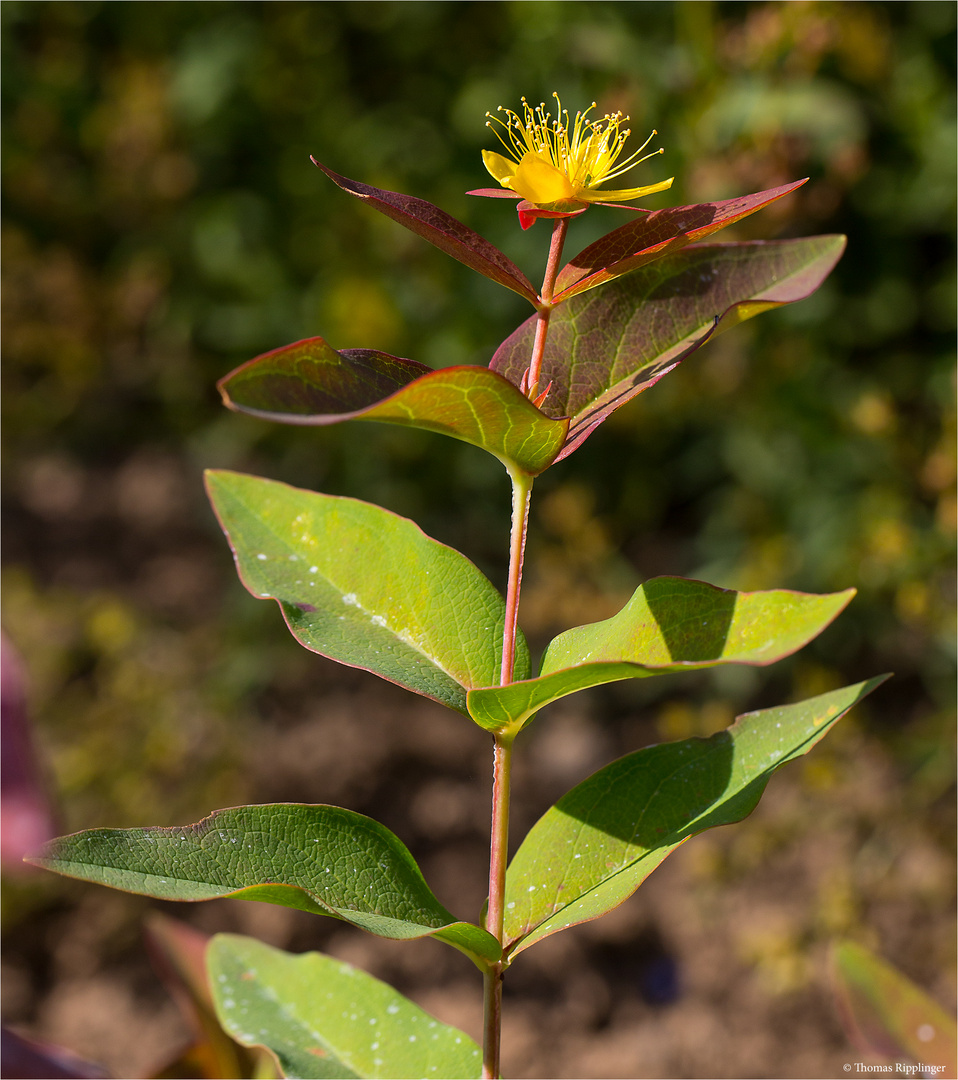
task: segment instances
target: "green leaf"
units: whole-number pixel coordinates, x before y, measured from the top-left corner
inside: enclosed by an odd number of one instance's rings
[[[506,685],[470,690],[466,703],[474,720],[487,730],[520,729],[542,706],[579,690],[617,680],[691,670],[723,664],[769,665],[796,651],[813,639],[841,612],[855,594],[854,588],[836,594],[816,595],[784,590],[738,592],[683,578],[661,576],[640,586],[626,605],[613,618],[567,630],[552,641],[545,652],[539,677]]]
[[[278,482],[226,471],[207,472],[207,491],[233,550],[241,581],[254,596],[278,600],[293,635],[307,648],[346,665],[362,668],[466,714],[466,690],[498,682],[505,614],[504,599],[475,566],[460,553],[426,536],[413,522],[368,503],[301,490]],[[524,640],[518,641],[517,666],[524,679],[529,673],[529,652]]]
[[[53,840],[30,862],[60,874],[170,901],[202,901],[226,896],[271,903],[338,918],[379,936],[400,940],[434,936],[472,955],[498,959],[498,942],[480,927],[458,921],[434,897],[409,851],[395,835],[373,819],[345,809],[327,805],[269,804],[221,809],[193,825],[167,828],[93,829]]]
[[[225,404],[238,411],[281,422],[308,425],[326,425],[349,420],[375,420],[437,432],[475,445],[498,457],[510,470],[517,469],[534,476],[549,466],[563,446],[569,421],[548,417],[534,406],[510,381],[482,366],[463,366],[433,370],[417,363],[370,350],[335,350],[319,336],[271,351],[242,365],[218,383]]]
[[[598,917],[621,904],[680,843],[703,830],[741,820],[755,808],[773,772],[785,763],[807,753],[851,707],[885,680],[883,676],[795,704],[744,714],[728,729],[704,740],[698,738],[645,748],[611,763],[571,790],[539,820],[524,840],[507,871],[505,931],[507,955],[512,957],[548,935]]]
[[[556,281],[555,302],[560,303],[572,297],[632,271],[677,249],[700,240],[754,213],[806,183],[807,178],[777,188],[718,202],[675,207],[654,211],[612,231],[582,251],[561,270]]]
[[[467,1035],[438,1021],[383,982],[350,965],[315,952],[296,956],[239,935],[221,934],[213,937],[208,954],[209,971],[220,1022],[244,1046],[263,1046],[273,1053],[285,1078],[478,1078],[481,1072],[481,1053]]]
[[[342,189],[428,241],[463,264],[519,294],[535,306],[538,300],[538,293],[521,270],[502,252],[476,232],[433,204],[415,197],[378,188],[345,178],[328,168],[313,157],[313,163]]]
[[[958,1030],[955,1020],[929,995],[899,971],[856,943],[842,940],[833,947],[831,958],[837,997],[847,1032],[861,1053],[894,1061],[904,1059],[945,1067],[939,1075],[954,1077],[958,1072],[956,1045]]]
[[[567,440],[556,461],[568,457],[613,411],[650,386],[708,340],[711,335],[766,310],[807,297],[820,285],[843,253],[845,237],[821,236],[786,241],[692,245],[559,305],[552,314],[539,386],[552,386],[541,410],[551,417],[572,417]],[[489,366],[518,386],[529,363],[537,319],[526,320],[499,348]]]

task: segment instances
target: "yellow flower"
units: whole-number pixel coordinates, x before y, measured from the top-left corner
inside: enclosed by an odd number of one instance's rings
[[[535,110],[522,98],[524,117],[509,109],[499,108],[506,116],[504,121],[490,114],[487,126],[499,125],[503,130],[495,132],[509,155],[483,150],[483,161],[488,171],[501,185],[533,205],[546,206],[625,201],[668,189],[674,178],[646,186],[608,191],[598,190],[600,185],[624,173],[661,150],[639,157],[656,132],[652,133],[643,145],[626,158],[619,160],[630,131],[622,126],[629,119],[620,112],[592,120],[587,118],[596,103],[570,121],[568,110],[563,111],[558,96],[554,94],[558,108],[558,118],[553,120],[542,102]]]

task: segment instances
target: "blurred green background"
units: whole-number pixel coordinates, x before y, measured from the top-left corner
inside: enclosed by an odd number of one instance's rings
[[[806,187],[717,239],[848,233],[848,253],[815,297],[725,334],[615,416],[583,448],[537,483],[522,622],[535,645],[569,625],[609,615],[640,580],[664,572],[699,577],[730,588],[860,589],[849,612],[801,656],[774,669],[617,685],[591,697],[593,713],[619,739],[633,716],[645,741],[710,733],[743,709],[809,695],[884,670],[897,673],[831,750],[823,747],[804,784],[841,795],[860,748],[879,755],[891,798],[869,809],[868,829],[909,822],[900,851],[924,844],[936,869],[916,913],[951,910],[955,446],[955,7],[954,3],[494,2],[65,3],[3,2],[4,627],[25,664],[38,745],[64,828],[176,822],[258,794],[247,759],[285,699],[339,675],[292,644],[273,608],[243,594],[202,493],[201,468],[230,467],[381,503],[463,550],[500,584],[504,581],[509,492],[500,465],[477,450],[421,433],[363,424],[311,431],[265,424],[222,410],[213,383],[242,360],[295,339],[322,333],[335,347],[374,347],[436,365],[487,363],[498,342],[526,317],[525,304],[334,188],[308,161],[311,153],[345,176],[431,200],[491,239],[537,281],[549,240],[545,224],[521,233],[511,204],[463,194],[484,184],[485,111],[560,94],[565,105],[628,113],[639,140],[654,126],[666,154],[640,167],[635,184],[675,174],[674,189],[648,201],[654,207],[734,196],[810,176]],[[12,886],[8,931],[68,904],[58,883],[28,879]],[[623,211],[595,208],[571,226],[570,253],[625,220]],[[20,957],[12,1017],[30,1021],[46,983]],[[952,970],[939,936],[915,962],[915,976]]]

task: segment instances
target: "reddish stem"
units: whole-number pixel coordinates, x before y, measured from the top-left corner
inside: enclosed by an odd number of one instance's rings
[[[530,365],[524,380],[526,392],[530,399],[536,399],[550,318],[553,307],[554,289],[564,244],[568,228],[569,218],[556,219],[551,240],[550,249],[541,292],[535,338]]]
[[[489,887],[489,895],[485,926],[503,944],[505,882],[508,856],[511,756],[515,732],[500,732],[495,737]],[[501,686],[509,685],[514,680],[519,601],[533,477],[519,470],[510,470],[513,488],[513,503],[509,569],[500,677]],[[560,260],[568,226],[568,219],[558,219],[554,227],[539,305],[535,339],[530,366],[523,377],[521,389],[531,400],[536,400]],[[501,961],[487,966],[484,976],[483,1080],[498,1080],[500,1068],[502,981],[506,963]]]

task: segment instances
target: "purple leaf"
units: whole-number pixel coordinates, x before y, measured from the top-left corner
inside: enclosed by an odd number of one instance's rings
[[[418,198],[377,188],[348,179],[334,172],[315,159],[310,158],[324,173],[346,192],[367,202],[382,213],[428,241],[460,262],[524,297],[535,306],[538,299],[537,291],[523,273],[507,256],[477,233],[433,204]]]
[[[336,351],[322,337],[313,337],[270,351],[243,364],[217,383],[226,406],[268,419],[297,424],[324,424],[350,418],[434,369],[420,363],[373,350],[361,349]]]
[[[719,329],[724,329],[768,309],[805,298],[820,285],[844,251],[845,237],[830,235],[783,241],[693,245],[612,282],[603,290],[576,297],[553,311],[539,385],[553,384],[541,410],[552,417],[572,417],[566,444],[555,460],[569,456],[608,415],[667,373]],[[499,348],[489,366],[518,385],[529,364],[537,320],[534,316],[521,325]]]
[[[0,1075],[28,1080],[98,1080],[109,1075],[98,1066],[83,1060],[63,1048],[27,1039],[3,1027],[0,1036]]]
[[[652,212],[611,232],[583,250],[560,271],[556,282],[555,299],[558,303],[623,275],[664,255],[702,239],[768,205],[806,183],[807,178],[781,187],[720,202],[675,207]]]
[[[375,420],[433,431],[476,445],[500,459],[507,466],[535,476],[550,465],[562,447],[569,423],[543,415],[510,381],[482,366],[461,366],[434,370],[418,363],[370,350],[335,350],[321,338],[312,338],[273,351],[246,363],[219,382],[219,389],[228,407],[278,422],[308,425],[326,425],[354,419]]]

